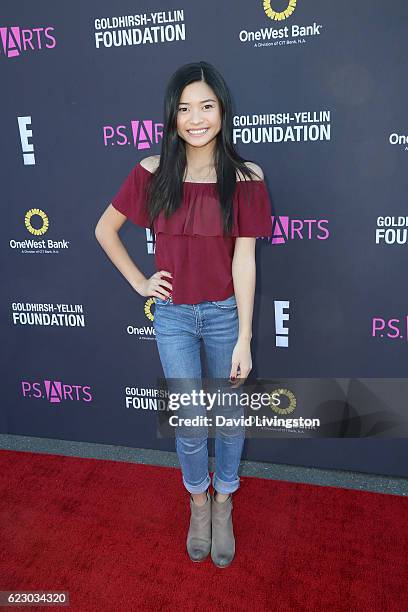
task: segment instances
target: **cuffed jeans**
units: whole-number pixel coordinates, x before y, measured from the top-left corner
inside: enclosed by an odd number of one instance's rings
[[[154,326],[159,354],[165,378],[201,381],[202,371],[200,352],[201,344],[203,345],[209,379],[230,379],[232,353],[238,338],[238,314],[235,295],[226,299],[219,301],[204,301],[197,304],[174,304],[171,297],[166,299],[155,298]],[[184,485],[189,492],[195,494],[204,493],[210,484],[208,465],[207,428],[198,426],[193,435],[185,435],[176,428],[176,448],[181,468]],[[213,487],[220,493],[227,494],[235,492],[239,487],[238,470],[245,437],[245,428],[242,426],[216,427],[215,446],[215,470],[213,478]],[[205,407],[199,407],[193,414],[205,414]],[[218,407],[220,412],[224,411],[224,407]],[[235,416],[242,412],[235,410]]]

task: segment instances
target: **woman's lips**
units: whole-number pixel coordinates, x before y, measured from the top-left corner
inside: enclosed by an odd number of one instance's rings
[[[198,133],[194,133],[189,130],[187,130],[190,135],[198,137],[204,135],[208,132],[209,128],[205,128],[205,131],[200,132]]]

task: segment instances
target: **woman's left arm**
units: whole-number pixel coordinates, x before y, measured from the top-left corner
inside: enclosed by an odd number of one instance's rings
[[[252,337],[252,324],[256,278],[256,268],[255,253],[256,237],[237,237],[235,243],[235,247],[232,265],[232,273],[235,295],[238,309],[239,327],[238,339],[232,355],[232,364],[230,378],[238,378],[238,365],[240,371],[239,378],[244,382],[252,368],[251,349],[250,345]]]

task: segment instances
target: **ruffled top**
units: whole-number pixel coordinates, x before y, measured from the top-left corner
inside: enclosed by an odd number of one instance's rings
[[[166,220],[163,211],[156,217],[153,227],[156,237],[156,252],[155,256],[157,269],[170,271],[173,275],[172,284],[172,301],[176,304],[186,303],[190,304],[205,301],[218,301],[231,296],[234,292],[231,267],[236,237],[261,237],[272,236],[271,206],[265,180],[237,181],[233,202],[233,229],[230,237],[224,237],[222,219],[216,183],[183,183],[183,196],[180,208]],[[153,175],[139,163],[131,170],[111,204],[136,225],[149,228],[146,194],[146,187]]]

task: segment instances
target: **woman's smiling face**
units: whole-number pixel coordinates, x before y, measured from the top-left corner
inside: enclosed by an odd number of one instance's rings
[[[178,135],[190,145],[194,147],[201,147],[207,145],[210,141],[214,139],[221,129],[221,110],[219,102],[212,89],[204,81],[197,81],[186,86],[181,94],[177,117],[177,129]]]

